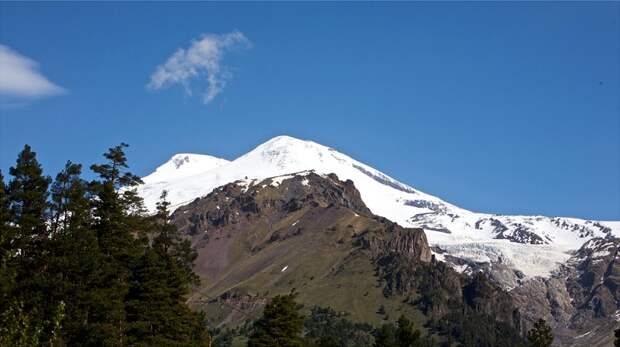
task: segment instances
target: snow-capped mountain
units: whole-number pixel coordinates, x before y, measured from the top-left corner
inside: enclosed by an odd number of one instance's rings
[[[239,180],[249,185],[261,184],[263,179],[311,171],[321,174],[335,173],[342,180],[350,179],[354,182],[368,208],[375,214],[383,216],[406,227],[421,227],[426,231],[429,242],[438,251],[437,258],[444,259],[448,255],[472,262],[499,263],[520,271],[527,276],[547,276],[560,264],[570,257],[569,251],[578,249],[583,243],[594,237],[604,237],[608,235],[620,235],[620,222],[601,222],[570,218],[535,216],[511,216],[476,213],[463,209],[397,181],[377,170],[331,148],[309,141],[305,141],[286,136],[280,136],[267,141],[246,154],[232,161],[196,154],[177,154],[151,174],[143,178],[145,184],[138,188],[138,192],[144,199],[148,209],[153,210],[162,191],[167,189],[169,199],[175,208],[209,193],[215,188]]]

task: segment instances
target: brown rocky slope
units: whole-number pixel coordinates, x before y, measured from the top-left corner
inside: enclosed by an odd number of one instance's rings
[[[318,175],[311,171],[257,181],[238,181],[218,188],[208,195],[176,210],[173,216],[176,225],[191,238],[199,256],[194,270],[202,277],[202,285],[190,299],[190,304],[205,311],[212,324],[218,326],[238,323],[255,318],[269,297],[295,290],[300,301],[308,307],[315,305],[329,307],[349,313],[353,320],[375,324],[406,314],[421,324],[438,320],[454,312],[474,312],[518,330],[520,326],[520,315],[510,296],[483,276],[470,277],[457,273],[444,263],[435,261],[423,230],[403,228],[387,219],[372,214],[362,200],[352,181],[341,181],[334,175]]]

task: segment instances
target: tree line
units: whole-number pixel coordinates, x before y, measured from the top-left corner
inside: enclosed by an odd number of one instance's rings
[[[104,162],[89,167],[98,178],[89,182],[82,178],[82,166],[69,161],[54,179],[45,175],[34,151],[26,145],[9,171],[8,183],[0,171],[0,346],[208,346],[211,342],[202,317],[188,308],[184,299],[198,279],[191,269],[196,254],[170,221],[169,204],[164,193],[154,216],[147,216],[141,199],[134,189],[142,181],[129,171],[125,153],[126,143],[107,150]]]
[[[462,346],[480,346],[480,340],[472,341],[451,338],[445,334],[422,334],[421,330],[408,317],[401,315],[396,322],[387,322],[378,327],[365,323],[355,323],[348,319],[347,314],[337,312],[330,308],[313,307],[307,316],[303,314],[302,305],[295,301],[296,293],[275,296],[266,306],[261,317],[249,326],[245,325],[239,328],[215,332],[213,347],[227,347],[243,345],[250,347],[439,347]],[[546,322],[540,319],[528,333],[525,340],[512,341],[501,346],[536,347],[550,347],[554,339],[552,331]]]

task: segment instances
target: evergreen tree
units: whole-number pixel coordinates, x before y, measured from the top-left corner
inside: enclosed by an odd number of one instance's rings
[[[106,255],[122,261],[129,260],[132,252],[134,237],[143,222],[141,215],[144,210],[141,198],[137,194],[135,187],[143,182],[140,178],[127,171],[128,167],[127,160],[123,150],[129,145],[122,143],[121,145],[111,148],[104,155],[108,163],[97,165],[92,165],[91,170],[98,174],[101,180],[91,182],[91,189],[96,198],[93,200],[94,206],[94,215],[98,221],[95,225],[102,250]]]
[[[63,169],[57,176],[51,188],[51,221],[53,237],[51,241],[52,249],[48,258],[48,268],[51,274],[51,289],[50,298],[56,301],[62,300],[65,304],[65,313],[66,317],[59,335],[68,345],[74,345],[86,341],[98,341],[96,337],[99,325],[97,313],[105,297],[109,285],[100,269],[105,268],[104,258],[98,246],[98,240],[92,226],[94,222],[91,211],[91,201],[88,185],[81,177],[81,165],[72,163],[68,161]]]
[[[141,181],[138,177],[127,171],[128,167],[124,149],[128,146],[124,143],[110,149],[103,155],[108,162],[98,165],[92,165],[90,169],[99,175],[100,181],[92,181],[89,188],[94,196],[92,200],[93,208],[94,222],[92,227],[95,233],[102,256],[102,260],[99,265],[97,282],[102,285],[96,287],[96,296],[91,299],[96,308],[89,317],[92,329],[89,334],[88,340],[101,341],[105,344],[124,345],[126,341],[127,320],[124,301],[130,287],[131,270],[142,252],[144,246],[138,237],[144,229],[144,219],[141,215],[143,209],[141,200],[134,189]]]
[[[128,344],[143,346],[163,346],[167,345],[186,346],[202,346],[208,343],[209,338],[197,315],[186,306],[183,299],[187,291],[183,283],[184,279],[171,265],[174,260],[151,249],[147,249],[134,270],[132,281],[133,285],[128,295],[127,310],[127,316],[130,327],[128,331]]]
[[[13,301],[4,309],[0,315],[0,346],[28,347],[35,346],[39,346],[43,340],[42,339],[43,327],[33,322],[31,316],[24,311],[23,303]]]
[[[11,233],[9,231],[12,221],[10,208],[9,201],[8,191],[6,186],[4,182],[4,177],[0,169],[0,237],[3,239],[0,239],[0,252],[5,252],[12,248],[8,243],[3,242],[3,240],[8,240]],[[0,257],[1,255],[4,253],[0,253]]]
[[[51,196],[52,232],[56,234],[70,229],[70,227],[76,228],[80,225],[86,225],[91,222],[89,218],[90,214],[89,201],[87,197],[87,184],[81,177],[81,165],[68,161],[62,171],[58,173],[54,182],[51,187]]]
[[[398,345],[401,347],[415,347],[420,346],[421,342],[419,330],[414,329],[412,322],[403,315],[402,314],[398,320],[398,327],[396,332],[396,336],[398,340]]]
[[[10,168],[9,172],[13,179],[9,182],[8,191],[9,202],[14,224],[17,228],[17,233],[14,248],[19,249],[23,259],[33,258],[43,253],[43,244],[48,237],[46,222],[48,209],[48,188],[51,181],[50,177],[44,176],[41,166],[36,158],[36,153],[32,151],[30,146],[25,145],[16,162],[15,166]]]
[[[8,240],[3,241],[11,255],[5,259],[5,269],[14,276],[12,292],[13,300],[8,301],[23,308],[28,314],[33,326],[44,326],[46,317],[53,315],[57,304],[47,298],[50,289],[48,281],[49,277],[45,261],[50,249],[50,241],[47,223],[49,210],[48,197],[48,189],[51,179],[43,174],[43,170],[30,146],[26,145],[19,154],[15,166],[10,168],[9,172],[12,177],[8,185],[8,202],[11,219],[9,227]]]
[[[310,341],[319,342],[324,338],[328,339],[335,338],[339,345],[349,347],[369,347],[373,345],[374,339],[373,335],[374,329],[372,325],[365,323],[355,323],[347,319],[348,313],[338,312],[328,307],[327,308],[314,306],[311,310],[309,315],[306,319],[304,324],[305,332],[305,338]]]
[[[248,342],[248,347],[298,347],[303,345],[300,335],[303,329],[304,318],[299,312],[302,306],[295,302],[296,294],[276,295],[265,308],[262,317],[254,323],[254,331]]]
[[[549,347],[553,343],[554,337],[551,329],[544,319],[539,319],[534,325],[534,327],[528,332],[527,337],[529,342],[532,347]]]
[[[400,347],[397,339],[397,333],[396,328],[393,324],[389,323],[385,323],[376,331],[375,336],[375,342],[374,347]]]
[[[10,261],[15,255],[16,250],[12,244],[15,238],[14,233],[15,229],[11,224],[12,221],[8,195],[3,176],[0,170],[0,313],[8,309],[8,305],[16,276],[14,267],[10,265]]]
[[[62,346],[66,345],[111,346],[205,346],[210,344],[203,317],[191,311],[184,302],[191,285],[199,280],[191,270],[196,254],[189,241],[181,235],[172,223],[165,195],[154,218],[144,217],[142,201],[134,189],[141,179],[129,172],[123,149],[128,145],[122,144],[105,152],[106,163],[91,166],[100,179],[87,183],[81,177],[81,166],[68,161],[50,188],[50,178],[44,176],[35,154],[27,145],[19,155],[17,163],[10,171],[13,177],[7,188],[0,172],[0,346]],[[152,235],[152,246],[148,241],[147,235]]]
[[[158,210],[153,228],[153,248],[146,248],[133,271],[127,306],[128,317],[131,327],[128,333],[130,337],[129,343],[147,346],[162,345],[197,346],[207,344],[209,340],[208,335],[196,313],[190,311],[184,302],[184,298],[189,292],[189,287],[197,276],[192,272],[193,258],[189,256],[179,256],[179,247],[182,243],[182,238],[176,227],[171,222],[167,208],[169,204],[166,200],[166,193],[164,192],[157,206]],[[187,258],[191,258],[191,262],[185,263]]]
[[[55,311],[50,320],[43,323],[37,323],[32,320],[32,316],[24,311],[23,303],[12,303],[7,310],[3,311],[0,315],[0,346],[25,347],[39,346],[43,345],[52,347],[64,345],[60,337],[60,333],[65,316],[64,312],[65,306],[61,300],[57,306]],[[44,329],[50,330],[48,339],[44,339]]]
[[[318,347],[346,347],[346,346],[340,343],[335,337],[331,336],[322,336],[318,341],[316,345]]]
[[[176,261],[175,268],[180,275],[184,276],[183,285],[197,284],[199,279],[192,269],[194,262],[197,257],[197,253],[191,246],[191,241],[187,238],[183,237],[176,226],[172,223],[169,209],[170,203],[167,199],[167,191],[164,190],[160,196],[160,200],[157,204],[157,212],[155,216],[155,235],[153,239],[153,248],[162,255],[166,255],[171,257]]]

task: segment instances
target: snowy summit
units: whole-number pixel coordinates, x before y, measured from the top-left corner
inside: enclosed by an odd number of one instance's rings
[[[406,227],[419,227],[424,229],[431,245],[435,247],[438,259],[443,260],[447,256],[457,257],[471,263],[500,263],[521,272],[527,276],[547,276],[560,264],[570,257],[569,251],[577,249],[591,238],[609,235],[620,235],[620,222],[602,222],[570,218],[535,216],[513,216],[476,213],[463,209],[402,183],[375,169],[333,149],[311,141],[306,141],[287,136],[278,136],[264,143],[242,156],[232,161],[206,155],[190,154],[177,154],[151,174],[143,178],[145,184],[138,188],[139,194],[144,198],[147,208],[152,211],[162,191],[167,190],[173,207],[181,206],[210,193],[215,188],[241,179],[251,184],[267,178],[294,174],[310,170],[320,174],[335,173],[340,179],[353,181],[369,209],[375,214],[383,216]],[[466,270],[462,265],[459,270]]]

